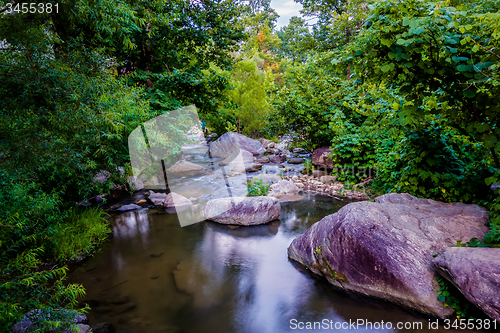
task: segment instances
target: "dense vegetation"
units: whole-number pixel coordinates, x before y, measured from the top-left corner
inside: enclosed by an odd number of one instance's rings
[[[484,241],[487,245],[500,244],[500,196],[494,184],[500,180],[499,75],[500,2],[495,0],[464,1],[394,0],[343,1],[301,0],[305,19],[318,18],[311,27],[304,18],[294,17],[286,27],[276,29],[277,16],[268,0],[234,1],[229,0],[115,1],[72,0],[59,3],[58,12],[10,13],[6,1],[0,1],[0,202],[3,208],[0,214],[0,330],[5,331],[31,309],[43,309],[54,312],[63,307],[74,307],[84,292],[83,286],[63,284],[67,262],[92,252],[109,231],[102,211],[80,207],[76,204],[123,184],[130,171],[126,137],[144,121],[186,105],[195,104],[210,130],[220,135],[231,129],[250,136],[271,138],[292,132],[301,138],[295,145],[310,148],[331,145],[340,180],[359,184],[367,175],[366,170],[376,170],[370,189],[377,193],[402,192],[443,201],[459,201],[484,205],[491,210],[491,229]]]

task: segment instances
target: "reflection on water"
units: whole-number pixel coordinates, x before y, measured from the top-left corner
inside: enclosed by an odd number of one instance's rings
[[[363,319],[374,323],[391,322],[394,327],[399,322],[422,322],[424,329],[378,329],[363,327],[340,329],[344,331],[371,332],[451,332],[442,329],[428,330],[428,318],[409,310],[352,293],[336,290],[324,281],[311,275],[302,267],[288,260],[287,249],[292,240],[321,218],[338,210],[348,202],[319,196],[312,196],[300,201],[283,203],[280,220],[259,226],[245,227],[234,227],[204,222],[181,228],[175,214],[168,214],[159,210],[144,210],[118,215],[115,219],[112,238],[95,257],[89,259],[72,272],[69,281],[83,283],[87,290],[86,302],[93,307],[88,316],[91,323],[111,322],[119,332],[219,332],[239,332],[243,333],[300,331],[291,327],[290,321],[296,318],[297,322],[328,322],[332,324]],[[303,330],[309,332],[323,332],[329,330],[317,329]]]

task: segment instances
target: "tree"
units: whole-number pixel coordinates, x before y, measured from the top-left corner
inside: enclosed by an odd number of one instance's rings
[[[228,99],[234,103],[235,107],[232,111],[238,120],[238,132],[253,136],[261,131],[265,124],[269,110],[268,97],[268,93],[271,87],[273,78],[269,70],[266,71],[259,69],[256,63],[260,60],[257,56],[252,59],[244,59],[237,63],[235,69],[229,73],[231,79],[231,83],[234,88],[228,91]]]
[[[291,60],[294,61],[298,61],[302,62],[306,60],[306,52],[313,40],[312,36],[303,18],[294,16],[290,20],[288,25],[281,28],[277,33],[277,34],[281,41],[280,55]]]

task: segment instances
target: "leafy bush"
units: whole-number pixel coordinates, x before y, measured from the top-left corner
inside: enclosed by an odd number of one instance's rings
[[[80,255],[87,255],[95,251],[97,245],[103,242],[111,231],[105,218],[104,219],[105,212],[98,208],[88,208],[84,210],[74,209],[70,211],[65,223],[61,223],[51,239],[53,255],[56,261],[61,262],[72,259]]]
[[[0,331],[10,331],[11,325],[20,320],[23,315],[34,309],[41,309],[51,312],[61,308],[74,308],[79,300],[85,293],[83,286],[75,284],[66,284],[64,280],[68,267],[59,265],[80,254],[87,254],[93,251],[98,242],[102,241],[109,229],[101,211],[96,209],[88,210],[66,210],[58,193],[45,193],[39,184],[29,181],[20,175],[0,169],[0,204],[3,208],[0,212],[0,267]],[[40,325],[57,325],[48,322]]]
[[[484,149],[481,144],[472,142],[449,127],[440,126],[430,122],[429,126],[412,129],[395,145],[393,149],[378,162],[379,176],[374,184],[385,192],[409,193],[416,196],[430,198],[442,201],[459,201],[470,202],[484,199],[488,191],[486,186],[478,186],[490,171],[487,161],[483,159]]]
[[[270,188],[270,184],[266,182],[264,182],[260,179],[256,179],[254,180],[248,180],[247,187],[247,192],[248,192],[247,196],[251,197],[258,196],[266,196],[269,192]]]

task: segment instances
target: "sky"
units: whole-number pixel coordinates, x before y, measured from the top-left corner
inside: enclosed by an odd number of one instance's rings
[[[284,26],[288,25],[289,19],[293,16],[300,16],[300,10],[302,9],[302,5],[291,0],[271,0],[271,8],[275,9],[279,16],[280,16],[277,22],[277,30]]]

